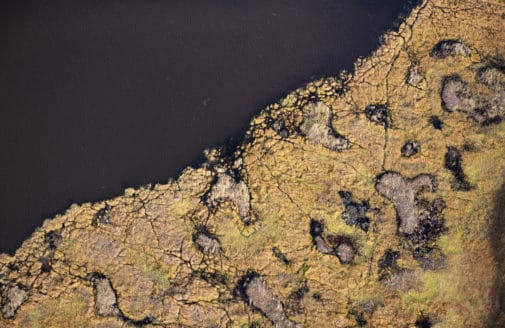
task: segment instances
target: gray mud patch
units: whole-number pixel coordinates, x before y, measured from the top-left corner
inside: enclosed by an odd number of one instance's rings
[[[101,274],[96,273],[91,276],[90,280],[92,281],[94,289],[95,301],[95,311],[97,315],[102,316],[117,316],[121,314],[118,308],[117,299],[115,292],[112,287],[111,281]]]
[[[436,198],[431,202],[424,200],[419,200],[419,206],[421,210],[419,219],[419,223],[413,235],[406,236],[413,251],[413,255],[423,269],[430,270],[435,270],[441,268],[445,261],[445,256],[436,244],[436,240],[439,236],[447,231],[444,218],[442,212],[445,208],[445,203],[441,198]]]
[[[448,112],[458,112],[463,113],[469,118],[483,126],[499,123],[503,120],[503,116],[505,112],[505,74],[502,68],[491,66],[487,66],[478,71],[475,81],[488,87],[488,91],[477,93],[470,89],[467,82],[463,81],[460,76],[455,74],[445,77],[442,82],[441,93],[441,104],[443,109]]]
[[[2,314],[5,319],[10,319],[14,318],[16,312],[23,302],[25,302],[28,297],[28,291],[21,286],[16,285],[12,286],[5,285],[0,287],[0,293],[2,297],[1,307]]]
[[[467,83],[463,81],[459,75],[452,75],[444,78],[442,82],[441,96],[442,102],[442,107],[445,111],[449,112],[462,111],[460,112],[471,113],[477,106],[477,101],[468,88]]]
[[[422,174],[410,179],[404,177],[400,174],[395,172],[386,172],[378,176],[375,187],[380,194],[388,199],[394,204],[399,222],[398,229],[400,233],[409,234],[413,234],[419,222],[420,207],[417,204],[417,195],[425,190],[434,191],[435,185],[433,177],[427,174]]]
[[[257,273],[253,271],[248,271],[238,282],[235,292],[242,297],[243,300],[253,308],[259,311],[274,324],[275,327],[284,328],[301,328],[303,326],[290,320],[287,315],[283,304],[273,290],[269,287],[264,279]]]
[[[216,255],[221,253],[221,248],[220,243],[217,237],[213,234],[205,227],[199,227],[192,237],[193,242],[196,244],[198,249],[204,253]]]
[[[486,105],[480,110],[484,112],[483,122],[488,124],[501,122],[503,120],[503,116],[505,112],[505,67],[488,66],[478,71],[476,80],[485,85],[493,91],[492,95],[488,96]]]
[[[156,318],[147,315],[145,318],[139,320],[130,318],[123,313],[119,307],[118,302],[118,297],[109,278],[98,272],[93,272],[88,275],[88,279],[93,283],[95,305],[94,307],[96,315],[106,317],[116,317],[118,318],[128,325],[138,327],[142,327],[146,325],[153,324]]]
[[[442,213],[445,207],[445,203],[441,198],[436,198],[430,202],[426,200],[418,198],[419,194],[425,191],[435,191],[435,182],[433,177],[426,174],[422,174],[410,179],[404,177],[398,173],[394,172],[387,172],[382,174],[377,178],[376,187],[377,191],[383,196],[389,199],[394,204],[397,215],[399,236],[401,237],[405,248],[411,251],[413,256],[424,270],[435,270],[441,268],[445,262],[445,256],[436,244],[436,240],[439,236],[447,231]],[[389,262],[387,254],[382,263],[384,265]]]
[[[250,195],[247,184],[243,180],[237,181],[231,176],[225,173],[217,173],[217,180],[207,195],[206,200],[207,205],[211,207],[215,207],[220,203],[224,201],[229,201],[235,204],[241,219],[245,224],[249,224],[251,222],[250,203]]]
[[[333,116],[331,110],[327,105],[320,101],[316,103],[310,103],[303,108],[303,117],[304,119],[300,127],[301,133],[310,141],[314,143],[319,144],[331,150],[340,151],[349,148],[349,141],[333,129],[331,121]]]
[[[311,234],[313,243],[317,250],[323,254],[336,256],[342,264],[352,264],[357,251],[353,241],[350,237],[344,236],[338,236],[332,235],[325,237],[323,235],[324,229],[324,225],[322,222],[312,219],[310,222],[310,234]]]

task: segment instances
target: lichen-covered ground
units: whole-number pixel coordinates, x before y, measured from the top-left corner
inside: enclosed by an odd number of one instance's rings
[[[314,81],[265,109],[254,119],[241,147],[231,155],[217,149],[206,151],[208,159],[201,167],[187,169],[175,180],[138,189],[127,189],[123,196],[93,204],[74,205],[65,213],[47,221],[11,256],[0,254],[0,327],[359,327],[505,327],[504,306],[505,204],[505,3],[501,0],[426,0],[409,15],[395,32],[387,33],[382,46],[369,57],[357,60],[354,74]]]

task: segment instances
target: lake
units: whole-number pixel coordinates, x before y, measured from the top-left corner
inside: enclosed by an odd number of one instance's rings
[[[351,71],[356,57],[369,55],[379,44],[379,36],[394,25],[399,15],[408,13],[408,0],[369,1],[363,0],[301,0],[131,1],[21,1],[7,0],[0,3],[0,104],[1,108],[0,155],[0,252],[13,252],[44,220],[64,211],[70,204],[101,200],[122,194],[125,188],[155,182],[165,182],[187,166],[200,164],[204,148],[225,143],[238,145],[250,121],[262,108],[309,81],[324,76],[337,76],[342,69]]]

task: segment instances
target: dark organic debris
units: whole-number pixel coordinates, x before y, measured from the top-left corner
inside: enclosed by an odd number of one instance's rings
[[[500,123],[504,120],[501,116],[492,116],[492,118],[489,114],[490,111],[488,107],[484,107],[484,108],[475,109],[472,118],[483,126],[488,126]]]
[[[46,257],[42,257],[38,260],[41,262],[41,272],[46,273],[50,272],[52,269],[52,267],[50,263],[50,259]]]
[[[421,146],[420,148],[420,143],[416,141],[409,141],[402,146],[401,151],[402,156],[406,157],[410,157],[420,152]]]
[[[378,271],[379,281],[383,281],[388,279],[392,276],[397,273],[401,270],[396,261],[400,258],[400,252],[391,250],[392,249],[386,249],[383,256],[379,259],[378,264]]]
[[[179,294],[184,294],[188,289],[192,283],[195,277],[198,277],[205,281],[206,281],[207,273],[202,274],[202,270],[197,270],[192,272],[192,274],[186,279],[171,279],[167,288],[165,289],[164,294],[166,296],[173,296]]]
[[[250,195],[248,187],[243,180],[236,181],[231,175],[224,173],[218,173],[216,181],[207,195],[206,200],[207,205],[213,208],[223,201],[228,201],[233,202],[236,206],[241,220],[246,224],[251,223],[250,202]]]
[[[456,40],[444,40],[437,43],[432,50],[430,54],[433,57],[439,59],[443,59],[450,56],[456,56],[456,55],[468,57],[471,53],[470,49],[467,45],[460,41]]]
[[[282,137],[281,138],[285,139],[290,136],[288,135],[290,134],[288,129],[284,128],[280,129],[278,133],[280,134],[278,135]]]
[[[126,316],[121,312],[119,317],[121,320],[129,325],[131,325],[137,327],[141,327],[155,323],[155,318],[152,316],[146,316],[145,318],[138,320],[130,318]]]
[[[215,255],[220,253],[221,249],[219,239],[213,234],[204,226],[200,226],[192,236],[192,239],[200,251],[206,253]]]
[[[279,248],[274,246],[272,249],[272,252],[276,258],[280,261],[285,265],[289,265],[291,262]]]
[[[289,129],[285,126],[285,124],[282,120],[276,119],[278,120],[273,120],[272,118],[268,118],[267,120],[268,124],[281,138],[285,139],[289,137],[290,133]]]
[[[286,139],[288,136],[289,138],[289,131],[284,124],[284,122],[280,120],[276,120],[271,125],[274,130],[281,138]]]
[[[380,125],[382,125],[387,128],[391,127],[392,121],[390,115],[390,111],[385,105],[381,104],[374,104],[367,106],[365,109],[365,114],[366,116],[370,121]]]
[[[445,262],[446,258],[438,246],[426,246],[418,247],[414,249],[413,256],[418,262],[421,267],[425,270],[436,270],[442,268]]]
[[[308,95],[303,99],[309,103],[315,103],[319,102],[321,98],[320,98],[319,94],[315,91],[310,91]]]
[[[301,300],[304,296],[305,294],[309,292],[309,288],[306,283],[303,283],[301,287],[298,288],[290,294],[289,298],[291,298],[297,300]]]
[[[60,233],[56,231],[52,230],[45,233],[44,237],[44,241],[47,245],[48,244],[49,249],[53,250],[57,248],[57,246],[61,243],[62,239],[62,237]]]
[[[415,327],[418,328],[430,328],[432,327],[433,323],[430,317],[429,316],[421,315],[415,322]]]
[[[96,227],[99,224],[109,224],[112,222],[111,219],[110,212],[112,208],[108,205],[105,205],[104,207],[97,211],[97,213],[93,216],[92,221],[92,225]]]
[[[258,310],[273,323],[275,327],[286,328],[302,327],[302,325],[297,324],[288,318],[285,311],[284,306],[272,289],[268,287],[266,282],[256,271],[249,270],[239,281],[235,290],[235,294],[237,294],[248,304],[253,308]]]
[[[226,285],[228,281],[228,279],[225,275],[220,272],[216,271],[215,271],[196,270],[198,271],[195,271],[196,275],[201,279],[205,281],[213,286],[220,285]]]
[[[425,243],[436,238],[447,230],[444,225],[444,220],[442,213],[446,206],[445,202],[441,198],[436,198],[431,202],[424,200],[418,200],[418,206],[420,207],[419,222],[414,234],[410,238],[416,243]]]
[[[15,285],[11,286],[7,285],[0,285],[0,292],[2,300],[2,309],[1,307],[2,314],[5,319],[10,319],[14,317],[17,310],[28,297],[28,291],[24,286],[20,285]]]
[[[346,210],[342,214],[342,218],[347,224],[352,226],[356,226],[360,228],[366,232],[369,230],[370,220],[365,214],[371,210],[368,201],[361,201],[361,203],[355,201],[353,197],[351,192],[345,191],[339,191],[339,195],[343,201]]]
[[[443,120],[442,122],[438,116],[431,116],[429,120],[429,123],[432,124],[433,127],[438,130],[442,130],[443,126]]]
[[[410,247],[413,251],[413,256],[425,270],[434,270],[443,266],[446,257],[435,243],[436,239],[442,234],[447,232],[447,228],[445,226],[445,221],[443,217],[442,212],[446,206],[444,200],[437,198],[430,202],[423,200],[418,200],[418,205],[421,210],[419,223],[415,230],[414,234],[406,236],[410,243]]]
[[[19,269],[19,267],[17,263],[15,262],[11,262],[7,264],[7,268],[12,271],[18,271]]]
[[[286,303],[286,311],[291,314],[296,314],[301,313],[303,312],[303,308],[301,304],[301,300],[304,298],[305,294],[309,292],[309,288],[305,282],[301,284],[301,286],[292,292],[288,297]]]
[[[410,179],[404,177],[398,173],[390,171],[381,174],[377,177],[375,189],[383,196],[389,199],[394,204],[399,222],[399,232],[406,234],[413,234],[419,222],[419,215],[420,209],[417,203],[417,195],[426,190],[435,191],[435,185],[434,178],[427,174],[422,174]]]
[[[313,239],[313,243],[318,251],[324,254],[337,256],[339,260],[342,264],[351,264],[353,260],[356,253],[356,249],[354,243],[350,237],[344,236],[335,236],[331,235],[324,239],[323,234],[324,226],[322,222],[312,219],[310,223],[310,233]]]
[[[451,146],[450,148],[449,146],[445,155],[445,160],[444,165],[446,169],[450,170],[455,178],[451,185],[453,190],[464,191],[469,191],[474,187],[466,180],[466,176],[463,171],[462,166],[462,158],[461,154],[457,148]]]
[[[310,141],[321,145],[331,150],[340,151],[349,148],[349,141],[334,130],[331,123],[333,114],[332,116],[331,108],[322,102],[313,103],[311,102],[304,107],[303,112],[304,119],[300,127],[300,131]]]
[[[349,310],[348,314],[354,318],[358,326],[361,327],[365,326],[368,322],[365,317],[365,312],[355,308],[351,308],[353,309]]]

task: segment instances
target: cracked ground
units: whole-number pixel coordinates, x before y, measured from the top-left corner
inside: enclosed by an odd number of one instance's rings
[[[505,3],[500,0],[469,1],[427,0],[421,2],[396,30],[385,34],[382,45],[369,57],[357,60],[354,73],[313,81],[260,112],[252,122],[242,144],[230,155],[219,149],[206,150],[207,161],[198,168],[188,167],[180,176],[166,183],[126,190],[123,196],[92,204],[73,205],[63,214],[44,222],[12,256],[0,253],[0,327],[504,327],[505,221],[503,203],[505,199]]]

